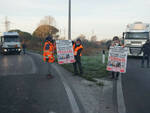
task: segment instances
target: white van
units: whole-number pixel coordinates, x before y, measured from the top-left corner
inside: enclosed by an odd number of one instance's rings
[[[5,32],[1,35],[0,40],[0,52],[3,54],[11,53],[15,53],[20,54],[21,50],[21,45],[19,35],[17,32]]]

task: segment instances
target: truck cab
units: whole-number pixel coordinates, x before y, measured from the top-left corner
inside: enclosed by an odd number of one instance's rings
[[[0,52],[3,54],[13,53],[20,54],[21,50],[21,45],[19,35],[17,32],[4,32],[0,38]]]
[[[128,56],[143,56],[143,52],[142,54],[141,49],[143,45],[150,37],[150,26],[149,24],[145,24],[141,22],[135,22],[137,23],[127,25],[127,29],[126,32],[123,33],[124,44],[127,48],[128,46]]]

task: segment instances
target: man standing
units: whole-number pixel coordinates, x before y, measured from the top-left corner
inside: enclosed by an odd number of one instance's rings
[[[26,45],[24,40],[22,44],[23,52],[25,55],[26,53]]]
[[[143,56],[142,60],[141,67],[144,68],[144,62],[146,58],[147,62],[147,68],[149,68],[149,64],[150,50],[150,41],[149,38],[143,46],[141,50],[143,52]]]
[[[52,74],[51,76],[51,71],[49,67],[50,67],[51,63],[53,63],[55,60],[54,55],[54,51],[53,38],[50,36],[48,36],[45,41],[44,47],[43,50],[43,60],[48,63],[48,78],[53,78]]]
[[[78,75],[78,73],[77,66],[78,66],[80,73],[81,76],[83,73],[81,61],[81,58],[82,54],[81,53],[83,49],[83,47],[81,43],[81,39],[80,41],[79,37],[73,45],[73,47],[75,59],[76,60],[73,64],[74,70],[74,74],[77,75]]]

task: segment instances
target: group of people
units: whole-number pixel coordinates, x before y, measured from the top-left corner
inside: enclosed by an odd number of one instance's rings
[[[73,63],[74,71],[74,75],[82,75],[83,73],[82,65],[81,63],[81,59],[83,47],[81,40],[78,38],[76,41],[72,41],[74,54],[75,62]],[[43,59],[44,61],[50,63],[47,65],[50,65],[55,61],[54,52],[56,49],[56,45],[55,41],[52,36],[49,35],[45,40],[45,42],[43,50]],[[144,62],[146,58],[147,62],[147,68],[149,68],[149,64],[150,50],[150,41],[149,38],[143,46],[141,50],[142,53],[143,51],[143,56],[141,64],[142,69],[144,66]],[[124,46],[119,39],[119,37],[115,36],[112,41],[111,45],[108,47],[113,46],[120,46],[124,47]],[[118,79],[120,73],[118,72],[112,72],[112,79]],[[50,78],[54,77],[52,76],[50,71],[52,70],[48,69],[49,74],[48,75],[49,79]],[[26,46],[24,42],[23,45],[23,49],[25,55],[25,50]],[[79,72],[78,70],[79,68]]]
[[[49,35],[46,39],[44,44],[43,53],[43,60],[46,62],[48,62],[48,69],[49,68],[49,66],[52,64],[50,63],[54,63],[55,59],[54,54],[55,49],[56,51],[56,43],[52,36]],[[80,39],[78,39],[74,42],[73,40],[72,43],[73,45],[73,49],[75,61],[73,64],[74,70],[74,75],[82,75],[83,73],[83,71],[81,63],[81,58],[82,54],[81,53],[83,49],[83,47]],[[52,78],[54,77],[50,74],[52,73],[50,69],[49,69],[48,70],[48,78]],[[78,71],[78,67],[79,69],[79,74]]]

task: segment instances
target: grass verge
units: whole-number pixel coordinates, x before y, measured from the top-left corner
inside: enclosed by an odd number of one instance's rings
[[[108,73],[106,69],[106,62],[104,65],[102,62],[102,55],[100,54],[96,56],[82,56],[81,60],[84,73],[82,76],[84,78],[88,80],[96,82],[97,81],[93,78],[100,78],[104,77],[108,75]],[[71,64],[63,64],[62,66],[66,69],[71,72],[73,72],[73,65]],[[107,57],[106,58],[107,60]]]
[[[103,86],[104,84],[101,82],[97,82],[98,81],[94,78],[102,78],[108,76],[109,73],[108,72],[106,69],[107,63],[104,64],[102,62],[102,54],[99,54],[95,56],[82,56],[81,59],[83,69],[84,73],[84,74],[81,76],[87,80],[91,81],[96,82],[97,85],[99,86]],[[73,64],[62,64],[61,66],[63,67],[70,72],[74,73],[72,72],[74,72],[73,68]],[[43,52],[32,50],[29,51],[33,51],[39,54],[43,54],[41,53]],[[107,62],[108,56],[107,54],[106,57],[106,62]],[[56,55],[55,57],[57,57]]]

